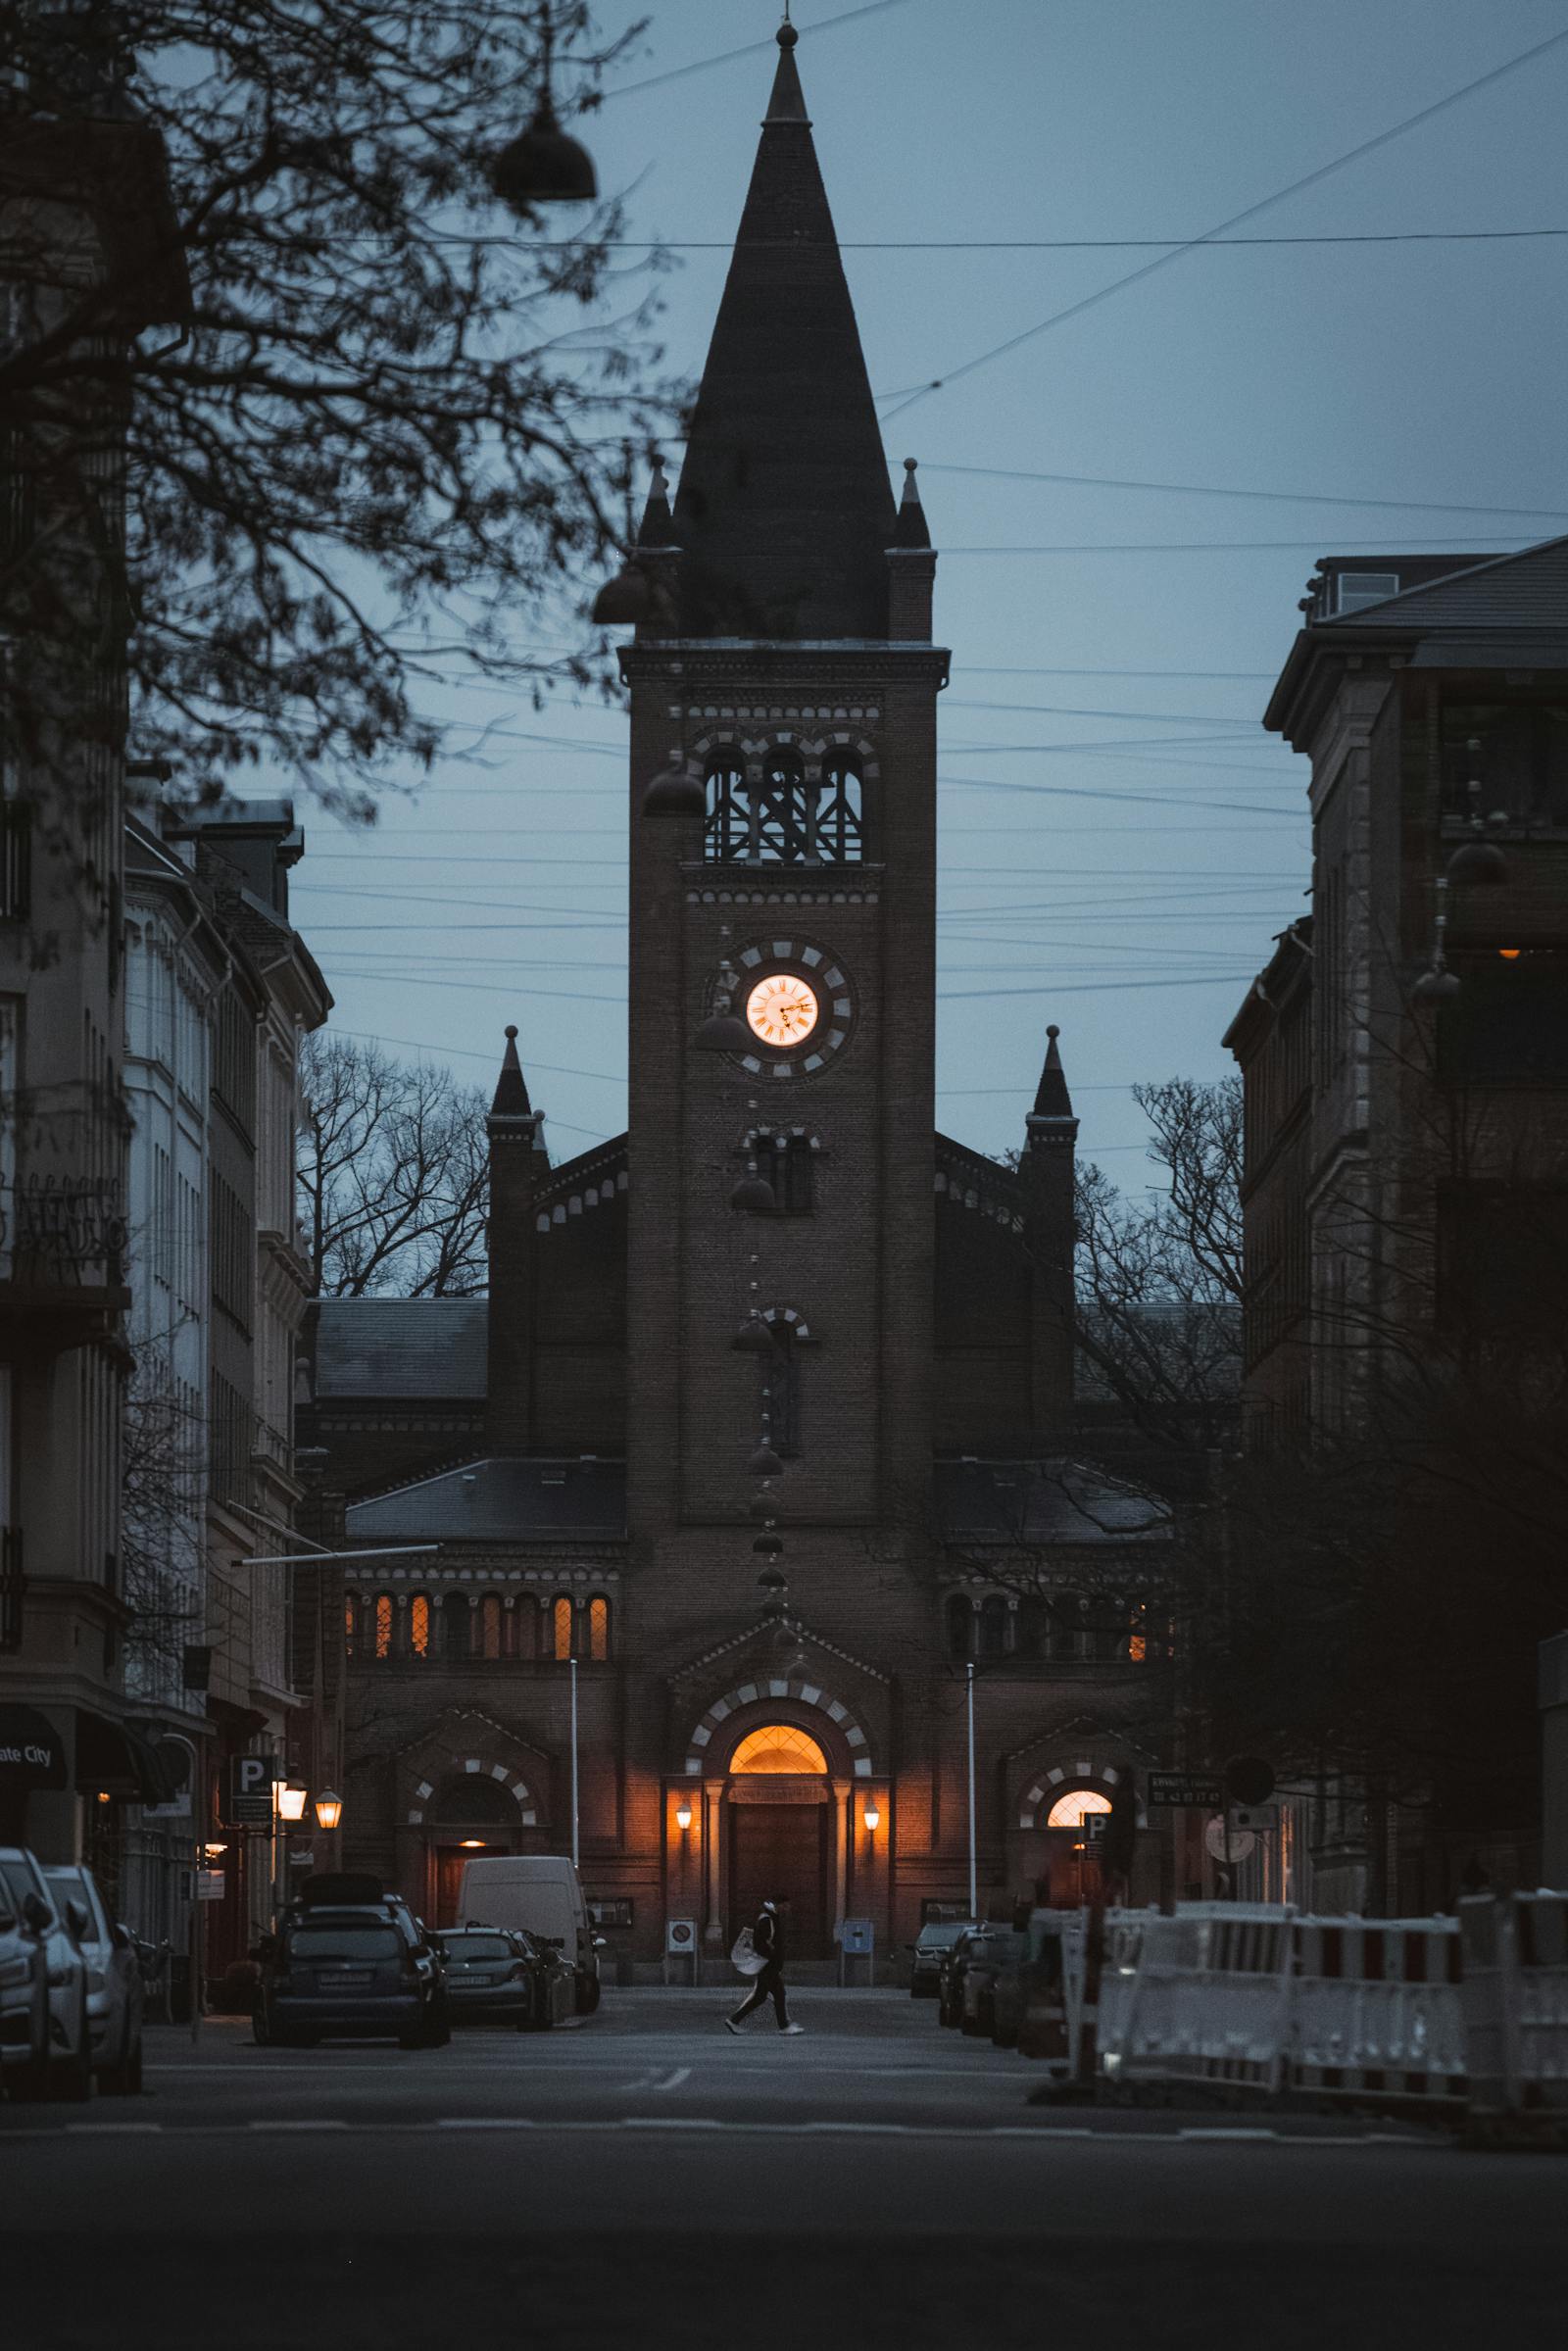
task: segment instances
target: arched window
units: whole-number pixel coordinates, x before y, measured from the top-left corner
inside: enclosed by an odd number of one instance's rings
[[[754,1145],[759,1176],[773,1188],[778,1212],[791,1215],[809,1214],[813,1207],[813,1172],[815,1155],[808,1137],[802,1135],[758,1136]]]
[[[990,1660],[1001,1658],[1004,1653],[1008,1613],[1006,1600],[999,1595],[992,1595],[983,1600],[979,1613],[979,1652],[982,1658]]]
[[[574,1607],[570,1598],[563,1595],[554,1601],[552,1611],[553,1654],[556,1661],[566,1661],[572,1656]]]
[[[595,1596],[590,1602],[588,1611],[589,1627],[589,1658],[595,1662],[604,1662],[608,1660],[610,1644],[610,1603],[604,1596]]]
[[[394,1612],[392,1597],[389,1593],[380,1593],[374,1601],[374,1653],[377,1661],[390,1659],[393,1645]]]
[[[775,751],[766,763],[756,809],[753,855],[761,861],[794,863],[803,861],[809,856],[809,832],[804,769],[800,758],[786,746]]]
[[[1017,1653],[1022,1657],[1039,1660],[1045,1654],[1047,1645],[1047,1614],[1044,1602],[1038,1596],[1026,1596],[1020,1600],[1015,1619],[1015,1638]]]
[[[1088,1603],[1084,1595],[1064,1592],[1055,1597],[1051,1604],[1050,1655],[1056,1660],[1083,1660],[1091,1654],[1091,1634]]]
[[[484,1596],[480,1604],[479,1617],[479,1651],[485,1660],[498,1660],[502,1654],[502,1603],[499,1596],[492,1593]]]
[[[358,1628],[359,1604],[355,1595],[350,1594],[345,1598],[344,1619],[344,1643],[346,1656],[352,1659],[355,1654]]]
[[[1108,1814],[1111,1808],[1108,1798],[1096,1790],[1080,1788],[1059,1795],[1053,1804],[1045,1825],[1051,1829],[1080,1829],[1087,1814]]]
[[[760,1359],[761,1379],[760,1406],[766,1418],[769,1441],[777,1453],[786,1460],[800,1454],[799,1363],[794,1326],[781,1320],[769,1323],[770,1351]]]
[[[706,779],[707,808],[704,855],[709,861],[743,859],[753,855],[751,799],[742,765],[733,754],[726,752],[715,756],[709,763]]]
[[[467,1658],[470,1652],[471,1613],[467,1596],[461,1592],[450,1592],[442,1603],[442,1649],[446,1659],[454,1662]]]
[[[827,1759],[819,1743],[805,1732],[789,1725],[768,1725],[750,1734],[739,1742],[730,1760],[730,1772],[748,1774],[827,1775]]]
[[[830,862],[859,861],[863,854],[862,786],[858,767],[846,757],[836,754],[825,764],[814,794],[813,850],[817,859]]]
[[[531,1598],[512,1611],[512,1644],[510,1652],[520,1659],[533,1660],[539,1655],[540,1610]]]
[[[428,1658],[430,1648],[430,1603],[426,1595],[416,1594],[409,1605],[409,1648],[411,1656],[420,1659]]]
[[[972,1655],[974,1636],[974,1609],[969,1600],[961,1594],[955,1594],[948,1600],[946,1613],[949,1654],[957,1659],[965,1659]]]

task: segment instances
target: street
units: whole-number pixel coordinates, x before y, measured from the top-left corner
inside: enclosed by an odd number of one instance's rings
[[[898,1993],[808,1989],[793,1997],[806,2035],[786,2041],[759,2018],[740,2042],[721,2032],[722,1991],[611,1990],[599,2015],[542,2037],[473,2031],[432,2053],[332,2043],[317,2051],[261,2051],[237,2022],[150,2035],[146,2095],[80,2108],[0,2107],[0,2272],[37,2345],[370,2345],[439,2327],[478,2339],[666,2344],[739,2333],[750,2343],[975,2343],[1080,2324],[1096,2343],[1211,2344],[1217,2329],[1265,2322],[1270,2345],[1319,2344],[1326,2325],[1350,2344],[1473,2342],[1505,2313],[1511,2339],[1555,2339],[1568,2277],[1560,2163],[1460,2152],[1446,2133],[1384,2121],[1195,2108],[1091,2112],[1027,2104],[1040,2075],[1014,2056],[937,2029],[932,2006]],[[237,2246],[261,2239],[276,2258],[244,2261],[245,2294],[232,2293]]]

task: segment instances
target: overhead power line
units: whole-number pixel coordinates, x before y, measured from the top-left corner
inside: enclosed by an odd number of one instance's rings
[[[1233,486],[1185,484],[921,461],[923,471],[1014,481],[1031,481],[1059,486],[1092,486],[1133,491],[1214,497],[1243,500],[1369,508],[1394,511],[1507,515],[1568,521],[1568,513],[1540,507],[1525,508],[1252,489]]]
[[[1290,197],[1303,191],[1391,143],[1568,41],[1567,25],[1446,95],[1215,224],[1212,229],[1156,256],[1152,260],[920,386],[890,396],[896,405],[887,412],[884,421],[1060,324],[1083,314]]]
[[[624,84],[602,93],[604,102],[641,92],[772,49],[775,45],[775,36],[770,34],[763,38],[673,68],[632,83]],[[814,37],[859,19],[906,4],[906,0],[864,0],[864,4],[813,24],[797,26],[800,32]]]
[[[1194,240],[1178,237],[1116,238],[838,240],[840,251],[931,253],[940,252],[1122,251],[1126,250],[1186,251],[1194,249]],[[1355,232],[1201,238],[1201,248],[1374,245],[1559,239],[1568,236],[1568,227],[1544,226],[1513,229],[1474,229],[1382,232]],[[656,252],[733,252],[734,239],[633,239],[602,240],[585,237],[558,241],[540,249],[564,251],[591,245],[597,250]],[[787,247],[787,240],[759,239],[753,245]]]

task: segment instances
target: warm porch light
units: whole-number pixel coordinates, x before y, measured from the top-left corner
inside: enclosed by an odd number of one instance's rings
[[[484,1849],[485,1840],[472,1837],[466,1837],[459,1841],[462,1849]]]
[[[1521,951],[1517,948],[1502,947],[1497,950],[1498,955],[1501,959],[1512,961],[1519,958]]]
[[[693,1817],[693,1811],[690,1801],[683,1797],[676,1806],[675,1817],[677,1825],[683,1832],[691,1828]]]
[[[316,1799],[314,1808],[318,1828],[323,1832],[335,1830],[339,1824],[343,1807],[342,1799],[333,1791],[325,1790]]]
[[[303,1784],[295,1782],[278,1785],[276,1795],[278,1816],[285,1822],[296,1823],[303,1819],[309,1792]]]
[[[881,1816],[879,1807],[873,1800],[864,1806],[862,1815],[865,1827],[868,1832],[874,1833],[880,1825]]]

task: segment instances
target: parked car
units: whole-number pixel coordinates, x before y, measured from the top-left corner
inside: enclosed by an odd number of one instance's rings
[[[963,1983],[970,1961],[991,1937],[1011,1931],[1004,1922],[966,1923],[954,1944],[942,1955],[939,1979],[939,2022],[946,2027],[959,2027],[963,2014]]]
[[[0,1861],[0,2084],[41,2085],[47,2071],[49,2040],[49,2000],[47,1954],[44,1940],[25,1915],[27,1894],[20,1885],[16,1886]]]
[[[598,1955],[606,1939],[593,1932],[576,1868],[567,1857],[548,1855],[488,1855],[466,1862],[458,1900],[459,1924],[484,1924],[521,1931],[562,1953],[574,1972],[577,2012],[588,2013],[598,2008],[601,1991]]]
[[[1021,2010],[1016,2042],[1022,2056],[1045,2064],[1055,2078],[1066,2077],[1074,2062],[1075,2050],[1071,2027],[1075,2003],[1074,1981],[1081,1986],[1083,1959],[1084,1916],[1080,1910],[1035,1910],[1030,1921],[1030,1954],[1021,1971]]]
[[[1029,1945],[1028,1934],[1011,1930],[996,1930],[977,1940],[967,1957],[961,1981],[959,2029],[966,2035],[992,2036],[995,2029],[994,1995],[998,1976],[1004,1967],[1015,1965],[1027,1956]]]
[[[937,1997],[940,1987],[940,1977],[943,1958],[972,1921],[931,1922],[922,1927],[911,1951],[910,1997]]]
[[[91,1871],[81,1865],[49,1866],[45,1874],[59,1902],[78,1905],[88,1918],[87,1930],[77,1937],[87,1968],[87,2010],[93,2073],[102,2089],[116,2094],[139,2094],[142,2086],[144,1995],[142,1975],[132,1939],[123,1926],[111,1921]]]
[[[290,1907],[277,1934],[265,1938],[260,1948],[262,1975],[254,2021],[255,2039],[262,2045],[312,2046],[327,2035],[394,2035],[405,2049],[443,2046],[450,2037],[444,1968],[439,1954],[401,1902],[382,1899],[352,1906],[330,1906],[318,1902]]]
[[[576,1979],[563,1956],[519,1931],[471,1925],[435,1932],[431,1939],[444,1957],[448,2006],[453,2025],[492,2022],[514,2025],[518,2031],[545,2030],[574,2012]]]
[[[77,1938],[88,1927],[87,1915],[74,1897],[57,1898],[33,1853],[20,1846],[0,1847],[0,1876],[7,1884],[8,1900],[24,1930],[42,1946],[49,2019],[46,2053],[41,2063],[35,2058],[10,2069],[7,2079],[13,2095],[85,2101],[92,2091],[91,2042],[87,2009],[87,1964]]]

